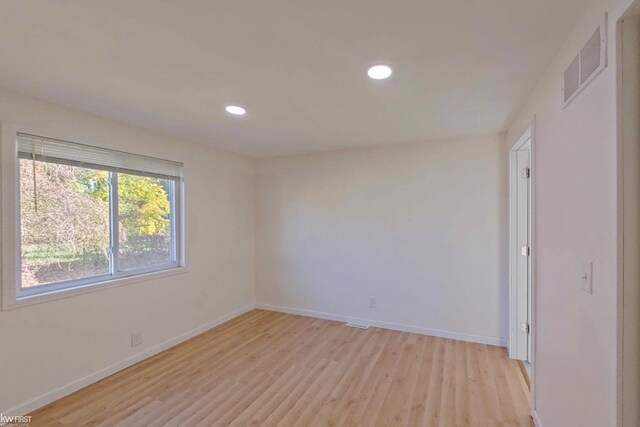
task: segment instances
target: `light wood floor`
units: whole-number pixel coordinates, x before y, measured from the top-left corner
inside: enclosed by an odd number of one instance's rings
[[[506,350],[502,348],[375,328],[364,330],[347,327],[342,323],[259,310],[254,310],[190,340],[96,383],[34,412],[30,426],[81,426],[94,425],[117,426],[269,426],[273,425],[424,426],[533,426],[528,409],[528,392],[518,364],[507,357]]]

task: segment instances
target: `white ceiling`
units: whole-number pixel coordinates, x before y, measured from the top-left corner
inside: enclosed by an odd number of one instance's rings
[[[66,1],[0,0],[0,86],[12,91],[240,153],[263,157],[301,152],[499,132],[504,131],[589,0],[282,0],[260,1],[152,0]],[[392,78],[385,81],[371,81],[366,74],[368,66],[384,62],[395,68]],[[232,117],[223,110],[228,103],[246,105],[248,116]]]

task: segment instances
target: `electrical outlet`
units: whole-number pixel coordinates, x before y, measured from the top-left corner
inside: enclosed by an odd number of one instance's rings
[[[377,298],[373,297],[370,297],[369,300],[369,308],[371,309],[375,309],[377,306]]]
[[[136,332],[131,335],[131,346],[134,347],[139,345],[142,344],[143,339],[142,332]]]

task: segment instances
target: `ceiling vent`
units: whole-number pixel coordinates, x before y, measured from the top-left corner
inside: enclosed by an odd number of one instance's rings
[[[579,53],[573,60],[564,72],[564,84],[563,88],[564,102],[564,107],[571,103],[588,84],[607,66],[606,45],[606,31],[607,15],[605,14],[602,24],[597,29],[591,36]]]

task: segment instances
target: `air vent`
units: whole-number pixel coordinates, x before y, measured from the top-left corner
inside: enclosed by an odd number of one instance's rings
[[[569,100],[576,92],[580,85],[580,56],[578,55],[572,62],[567,69],[564,74],[564,98],[565,102]]]
[[[564,72],[564,86],[563,91],[565,107],[574,99],[578,96],[581,91],[607,66],[606,47],[606,29],[607,15],[605,14],[603,22],[592,35],[578,54]]]
[[[369,325],[359,324],[351,322],[347,322],[346,325],[346,326],[355,328],[364,329],[368,329],[369,327]]]
[[[601,32],[599,27],[598,29],[583,48],[580,54],[580,83],[583,84],[596,72],[600,65],[601,59]]]

